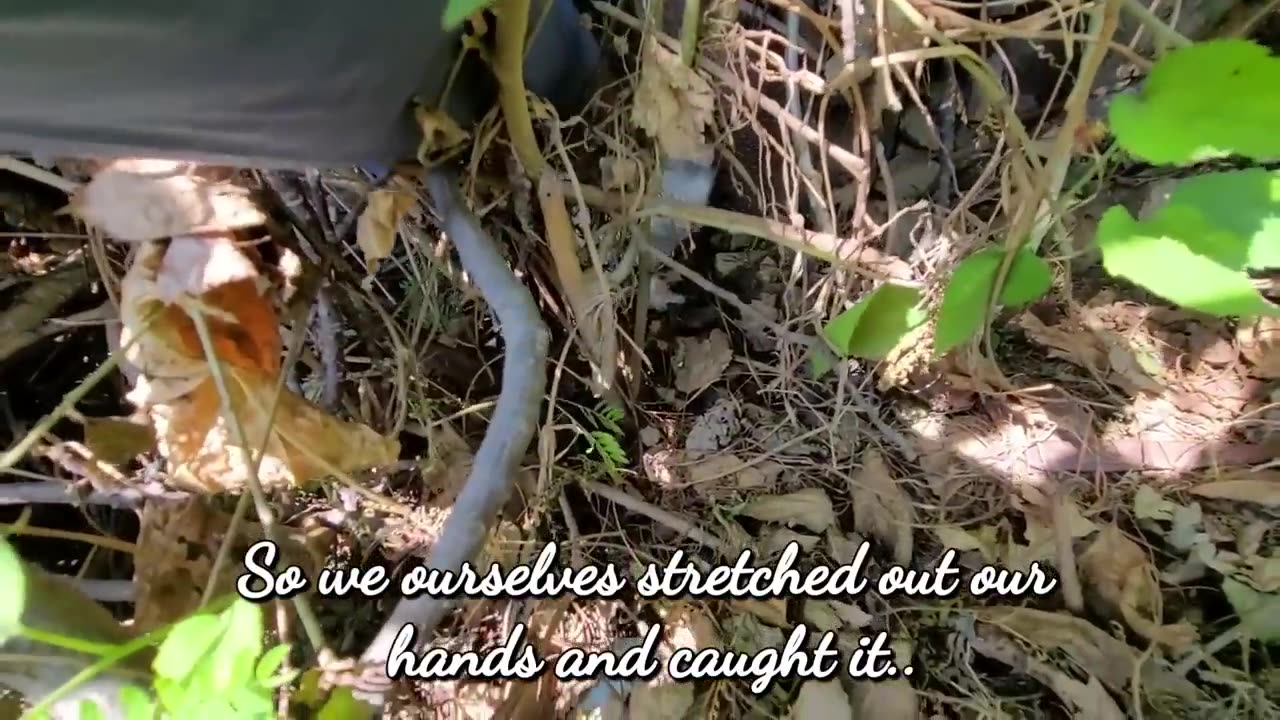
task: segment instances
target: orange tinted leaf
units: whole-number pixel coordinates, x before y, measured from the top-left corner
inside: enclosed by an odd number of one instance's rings
[[[205,358],[192,312],[208,325],[215,353],[228,380],[229,403],[255,452],[262,446],[263,457],[257,475],[266,486],[301,485],[336,471],[345,472],[396,461],[400,444],[362,424],[337,419],[288,390],[283,393],[272,425],[268,427],[281,369],[281,340],[274,306],[249,257],[227,237],[211,239],[179,238],[167,246],[151,243],[141,248],[122,284],[122,316],[125,338],[141,334],[147,313],[159,309],[158,320],[130,351],[128,359],[143,373],[128,398],[150,415],[161,455],[167,459],[170,480],[184,487],[205,490],[234,490],[246,483],[252,465],[251,456],[227,413]]]

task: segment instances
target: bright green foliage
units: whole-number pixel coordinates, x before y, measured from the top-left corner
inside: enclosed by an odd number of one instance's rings
[[[468,17],[489,7],[495,0],[447,0],[442,24],[445,30],[453,30],[460,26]]]
[[[944,293],[935,330],[934,350],[935,356],[940,356],[973,337],[982,327],[993,288],[1004,254],[1003,248],[991,247],[970,255],[956,267]],[[1032,252],[1024,250],[1018,252],[1010,266],[999,300],[1000,304],[1010,307],[1021,307],[1044,296],[1052,285],[1052,274],[1046,262]]]
[[[1182,205],[1166,205],[1155,217],[1143,222],[1136,221],[1123,207],[1112,207],[1104,215],[1098,227],[1097,241],[1102,253],[1104,267],[1109,274],[1127,279],[1165,299],[1191,309],[1219,316],[1280,315],[1280,309],[1265,300],[1241,270],[1248,255],[1249,243],[1243,236],[1210,224],[1196,208]]]
[[[1244,40],[1228,39],[1199,43],[1173,51],[1155,63],[1139,96],[1118,96],[1113,102],[1109,114],[1111,129],[1120,145],[1131,154],[1153,164],[1184,164],[1233,154],[1264,160],[1280,157],[1280,134],[1277,130],[1277,120],[1280,116],[1280,59],[1272,56],[1267,48]]]
[[[25,609],[26,593],[26,572],[20,557],[6,539],[0,536],[0,587],[4,588],[3,595],[0,599],[0,643],[21,632],[20,622]]]
[[[209,717],[272,718],[275,714],[272,689],[291,680],[291,676],[277,676],[276,672],[287,655],[287,647],[276,647],[263,654],[263,627],[260,607],[244,600],[237,600],[221,613],[194,615],[177,624],[166,636],[153,663],[156,696],[169,717]],[[139,710],[150,711],[139,702]]]
[[[629,465],[629,460],[619,440],[624,434],[619,424],[625,417],[625,412],[620,408],[601,402],[590,416],[598,429],[589,431],[588,435],[591,446],[590,451],[598,455],[603,463],[608,474],[613,477],[619,477],[621,468]]]
[[[907,333],[925,321],[926,313],[920,306],[921,293],[916,289],[894,284],[884,284],[833,319],[823,331],[827,339],[842,355],[876,360],[884,358]]]
[[[1259,168],[1245,170],[1204,174],[1181,180],[1156,216],[1137,222],[1123,207],[1113,207],[1104,214],[1096,238],[1108,273],[1134,282],[1170,302],[1217,316],[1276,315],[1280,310],[1255,289],[1247,271],[1280,266],[1280,173]],[[1152,163],[1184,163],[1231,154],[1262,160],[1280,157],[1280,58],[1273,57],[1266,48],[1244,40],[1215,40],[1180,49],[1164,57],[1153,68],[1140,98],[1117,98],[1111,109],[1111,127],[1121,148]]]
[[[1255,270],[1280,267],[1280,172],[1259,168],[1213,173],[1194,176],[1179,181],[1169,198],[1167,205],[1195,208],[1210,226],[1233,233],[1246,241],[1246,246],[1235,245],[1227,249],[1239,255],[1222,263],[1235,270],[1251,269]]]

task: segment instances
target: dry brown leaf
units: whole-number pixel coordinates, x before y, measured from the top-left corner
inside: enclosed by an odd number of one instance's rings
[[[738,456],[730,454],[719,454],[702,457],[687,466],[689,482],[702,494],[713,494],[717,485],[731,484],[736,470],[742,466],[743,462]]]
[[[169,480],[192,490],[228,490],[243,487],[250,469],[249,456],[227,415],[189,311],[202,313],[209,327],[213,348],[228,382],[231,408],[252,443],[267,441],[258,476],[267,486],[302,485],[337,470],[343,472],[394,462],[399,456],[399,442],[383,437],[366,426],[336,419],[287,389],[282,392],[274,424],[267,430],[280,372],[281,341],[273,303],[265,295],[266,285],[259,275],[246,276],[239,262],[246,259],[229,236],[214,238],[177,237],[167,246],[149,243],[140,248],[121,286],[122,346],[137,338],[125,358],[142,373],[128,398],[148,414],[155,429],[160,453],[167,460]],[[168,256],[203,258],[206,267],[175,266]],[[151,317],[154,323],[144,332]]]
[[[818,488],[807,488],[794,493],[756,498],[746,503],[738,512],[743,515],[765,522],[792,523],[798,524],[814,532],[822,532],[835,524],[835,513],[831,500],[825,492]]]
[[[1256,377],[1267,379],[1280,378],[1280,318],[1263,316],[1252,321],[1241,321],[1237,332],[1236,339],[1240,352],[1252,364],[1253,368],[1250,374]]]
[[[920,703],[919,696],[908,680],[901,677],[891,679],[884,679],[872,681],[860,680],[852,683],[852,704],[855,718],[872,718],[888,720],[917,720],[920,712]],[[904,640],[892,642],[895,658],[894,663],[899,669],[911,665],[912,649],[910,643]]]
[[[787,528],[777,528],[766,537],[763,543],[763,553],[767,558],[780,554],[790,543],[794,542],[798,544],[802,552],[811,552],[822,539],[818,536],[801,534]]]
[[[862,455],[862,469],[854,476],[848,478],[849,490],[853,500],[855,525],[858,531],[870,534],[888,545],[893,551],[895,562],[904,566],[909,565],[913,554],[913,537],[914,507],[910,498],[902,487],[891,475],[879,451],[869,447]]]
[[[432,110],[420,106],[414,111],[422,137],[417,153],[418,160],[424,165],[429,165],[432,158],[457,147],[465,142],[469,137],[469,133],[464,130],[446,113],[440,110]]]
[[[1141,547],[1113,525],[1104,529],[1080,558],[1080,566],[1083,574],[1089,581],[1089,588],[1099,596],[1112,612],[1118,612],[1120,616],[1134,631],[1151,640],[1159,642],[1178,652],[1186,651],[1196,638],[1194,628],[1184,624],[1161,626],[1152,619],[1159,610],[1160,596],[1156,570]]]
[[[649,37],[644,46],[641,71],[632,106],[632,122],[655,140],[663,153],[669,157],[697,161],[708,161],[710,149],[704,138],[705,129],[714,121],[714,98],[710,84],[696,70],[685,65],[678,56],[665,48],[654,37]]]
[[[1083,317],[1079,320],[1067,319],[1052,327],[1044,325],[1034,314],[1027,312],[1018,317],[1017,322],[1031,339],[1048,348],[1050,356],[1065,359],[1124,389],[1135,392],[1142,391],[1159,394],[1164,388],[1153,376],[1163,374],[1159,361],[1145,336],[1137,334],[1127,336],[1110,329],[1103,320],[1110,306],[1081,309]]]
[[[718,380],[732,361],[733,355],[727,334],[719,329],[715,329],[707,337],[699,339],[682,338],[680,342],[679,359],[680,365],[675,378],[676,388],[682,392],[692,394],[702,390]]]
[[[1074,716],[1080,720],[1126,720],[1127,716],[1120,708],[1096,677],[1090,676],[1089,682],[1085,684],[1068,677],[1064,674],[1058,673],[1063,681],[1055,684],[1055,689],[1058,695],[1076,707],[1078,711]]]
[[[1280,473],[1273,471],[1242,473],[1235,477],[1203,483],[1189,489],[1190,493],[1201,497],[1254,503],[1270,507],[1280,506]]]
[[[395,244],[401,222],[418,201],[414,196],[403,190],[386,188],[375,190],[369,193],[367,206],[358,218],[356,233],[357,243],[363,252],[369,274],[374,274],[380,261],[390,256]]]
[[[69,205],[72,213],[114,239],[131,242],[151,241],[173,236],[226,231],[261,225],[266,219],[247,189],[233,183],[230,174],[213,167],[202,167],[179,161],[131,158],[114,160],[103,165],[84,186],[71,196]]]
[[[931,528],[932,532],[936,535],[944,547],[962,552],[967,551],[976,551],[980,553],[984,561],[988,563],[995,563],[999,556],[997,530],[994,526],[986,525],[979,528],[973,532],[954,526],[936,526]]]
[[[202,594],[211,581],[213,562],[230,526],[231,516],[214,507],[203,497],[189,497],[178,501],[153,501],[146,503],[142,511],[134,565],[135,602],[134,621],[139,630],[146,631],[158,628],[187,616],[199,606]],[[282,539],[276,566],[299,565],[308,577],[314,578],[326,562],[334,536],[333,531],[318,525],[302,529],[277,525],[275,536]],[[258,523],[241,523],[231,555],[233,561],[223,568],[216,582],[215,595],[233,592],[236,578],[245,572],[243,559],[251,546],[266,536]]]
[[[1167,694],[1183,699],[1196,697],[1196,688],[1187,680],[1150,660],[1142,662],[1140,652],[1087,620],[1067,614],[1027,608],[1000,607],[975,609],[978,619],[1002,629],[1045,650],[1058,650],[1067,654],[1078,667],[1095,676],[1111,691],[1123,695],[1129,693],[1134,671],[1141,668],[1141,685],[1153,694]]]
[[[853,720],[852,708],[848,696],[838,680],[808,680],[802,686],[789,715],[791,720]]]

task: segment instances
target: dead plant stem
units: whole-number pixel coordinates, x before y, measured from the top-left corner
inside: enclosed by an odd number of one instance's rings
[[[999,267],[988,303],[983,335],[984,343],[990,344],[989,324],[994,317],[1003,286],[1015,256],[1024,246],[1035,252],[1052,223],[1052,210],[1057,204],[1073,152],[1077,131],[1087,119],[1087,104],[1100,66],[1107,52],[1107,44],[1116,31],[1121,0],[1104,0],[1092,11],[1090,29],[1095,40],[1086,47],[1075,84],[1066,102],[1064,121],[1055,138],[1044,171],[1032,175],[1033,183],[1030,193],[1018,199],[1019,206],[1005,240],[1005,254]]]
[[[193,322],[209,367],[211,375],[222,401],[225,414],[231,425],[241,446],[248,452],[252,453],[253,445],[243,424],[234,408],[226,374],[216,353],[212,336],[204,311],[198,306],[188,304],[187,311]],[[284,547],[277,535],[275,516],[258,476],[257,462],[253,462],[245,479],[266,538],[279,547]],[[327,648],[322,627],[305,594],[293,596],[292,601],[310,643],[317,653],[325,653]],[[225,544],[230,544],[230,537]]]
[[[1140,21],[1157,39],[1156,47],[1174,48],[1174,49],[1191,45],[1192,41],[1156,15],[1142,0],[1120,0],[1124,9]]]

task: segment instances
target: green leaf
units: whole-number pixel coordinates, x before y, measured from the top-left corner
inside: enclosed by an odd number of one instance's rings
[[[972,337],[981,330],[994,284],[1006,251],[998,247],[990,247],[972,254],[957,265],[944,293],[935,332],[934,355],[940,357]],[[1047,262],[1028,249],[1018,251],[1009,267],[998,303],[1011,308],[1021,307],[1043,297],[1052,286],[1052,272]]]
[[[318,713],[318,720],[368,720],[373,717],[373,709],[367,704],[356,699],[349,688],[336,688]]]
[[[982,250],[967,257],[956,266],[944,292],[935,329],[934,351],[935,357],[940,357],[969,339],[980,330],[985,317],[995,279],[1003,257],[1003,250],[994,247]],[[1019,294],[1014,292],[1015,299],[1019,299]]]
[[[1272,56],[1267,48],[1245,40],[1227,39],[1198,43],[1174,50],[1156,62],[1138,95],[1121,95],[1113,100],[1109,113],[1111,129],[1121,147],[1137,157],[1154,164],[1182,164],[1233,154],[1263,160],[1280,157],[1280,132],[1276,132],[1276,119],[1280,114],[1280,59]]]
[[[918,289],[891,284],[884,284],[830,321],[824,330],[824,334],[837,351],[845,355],[877,360],[885,357],[905,335],[926,320],[925,311],[919,307],[921,295]]]
[[[1010,308],[1018,308],[1039,300],[1049,292],[1053,280],[1052,271],[1049,264],[1029,249],[1023,249],[1018,252],[1010,266],[1000,297],[1000,304]]]
[[[213,688],[215,692],[221,693],[244,685],[254,674],[255,660],[262,652],[263,625],[260,607],[240,598],[223,613],[227,619],[227,629],[214,651],[211,659]]]
[[[21,619],[24,613],[27,596],[27,578],[24,564],[17,553],[6,539],[0,537],[0,586],[7,588],[0,599],[0,643],[5,642],[21,630]]]
[[[280,644],[266,651],[258,661],[255,670],[255,677],[260,684],[267,687],[273,687],[274,675],[288,657],[291,647],[287,644]]]
[[[261,718],[267,719],[275,717],[275,708],[274,697],[270,691],[252,690],[246,687],[238,689],[230,698],[229,704],[234,708],[234,717],[241,718]]]
[[[199,614],[188,617],[173,627],[161,645],[153,662],[153,670],[158,676],[178,681],[185,679],[218,639],[224,626],[223,617],[208,614]]]
[[[808,360],[808,366],[811,378],[815,380],[820,379],[833,369],[838,359],[824,343],[816,342],[811,344]]]
[[[133,685],[127,685],[120,690],[121,705],[124,709],[127,720],[153,720],[155,713],[154,703],[148,693],[140,687]]]
[[[1264,300],[1246,274],[1230,266],[1230,260],[1246,255],[1247,242],[1238,235],[1208,225],[1201,214],[1192,207],[1178,205],[1165,207],[1152,219],[1139,223],[1122,207],[1111,207],[1103,216],[1098,226],[1097,241],[1103,255],[1103,266],[1109,274],[1126,279],[1171,302],[1212,315],[1227,316],[1278,315],[1280,308]]]
[[[93,700],[85,699],[80,702],[78,718],[81,720],[105,720],[105,716],[99,704]]]
[[[1249,635],[1264,643],[1280,642],[1280,594],[1259,591],[1230,577],[1223,577],[1222,588],[1226,597],[1239,617],[1241,625],[1248,631]]]
[[[470,16],[485,9],[491,5],[494,0],[447,0],[442,25],[445,30],[455,30]]]
[[[1209,225],[1238,235],[1247,241],[1247,246],[1235,249],[1238,256],[1222,262],[1233,269],[1263,269],[1280,267],[1280,171],[1272,171],[1262,168],[1253,168],[1245,170],[1202,174],[1180,180],[1167,199],[1166,206],[1187,206],[1198,210]]]

